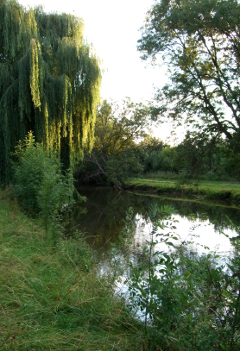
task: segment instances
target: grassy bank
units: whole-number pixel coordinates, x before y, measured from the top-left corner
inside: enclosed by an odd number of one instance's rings
[[[240,203],[240,183],[234,182],[235,183],[228,182],[208,181],[204,181],[200,182],[175,180],[147,179],[133,178],[126,181],[126,187],[134,190],[152,192],[165,195],[178,196],[187,196],[199,199],[209,199],[219,201],[227,201],[231,202]]]
[[[115,296],[107,280],[98,276],[92,257],[92,253],[80,234],[73,239],[47,237],[38,220],[30,219],[20,212],[17,203],[10,201],[5,192],[0,191],[0,300],[1,308],[0,331],[0,350],[32,350],[56,350],[60,351],[83,350],[139,350],[142,342],[140,329],[136,322],[127,314],[123,302]]]

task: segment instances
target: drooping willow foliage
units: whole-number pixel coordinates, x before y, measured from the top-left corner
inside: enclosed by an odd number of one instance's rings
[[[0,0],[0,177],[2,181],[8,182],[11,177],[10,164],[10,155],[18,141],[23,139],[30,130],[34,133],[37,142],[43,143],[45,149],[51,152],[55,152],[67,167],[72,166],[82,155],[84,147],[91,149],[93,143],[96,109],[100,96],[101,73],[97,57],[91,52],[91,48],[86,44],[83,38],[83,20],[70,14],[44,13],[42,7],[27,10],[14,0]]]

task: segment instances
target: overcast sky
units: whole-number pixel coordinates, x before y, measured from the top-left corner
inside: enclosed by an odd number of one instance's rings
[[[53,0],[17,0],[21,5],[34,7],[41,4],[46,12],[63,12],[70,13],[83,18],[85,25],[85,36],[88,42],[92,44],[95,49],[98,56],[103,61],[104,75],[103,73],[101,93],[102,99],[111,99],[115,101],[122,101],[127,95],[134,101],[144,101],[152,99],[154,95],[154,86],[160,87],[166,79],[166,75],[163,70],[157,67],[153,68],[149,63],[143,62],[140,58],[140,53],[136,50],[137,40],[141,38],[140,28],[144,23],[146,13],[154,3],[155,0],[76,0],[59,1]],[[159,128],[158,136],[164,141],[170,134],[170,126],[166,125]]]

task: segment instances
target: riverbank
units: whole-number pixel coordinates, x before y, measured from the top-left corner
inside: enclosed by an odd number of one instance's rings
[[[236,183],[211,181],[194,182],[194,181],[183,182],[172,180],[164,180],[133,178],[128,180],[125,184],[125,189],[130,189],[136,191],[155,193],[161,195],[165,195],[177,197],[181,197],[186,196],[194,199],[201,200],[206,199],[216,201],[223,201],[236,204],[240,206],[240,183],[234,182]]]
[[[124,301],[116,297],[110,284],[106,278],[100,277],[94,264],[92,252],[79,232],[70,239],[63,236],[57,238],[47,236],[39,220],[30,219],[21,212],[16,201],[11,201],[5,191],[0,191],[0,301],[1,309],[0,332],[0,350],[36,351],[47,350],[69,351],[74,350],[94,351],[99,350],[141,350],[142,339],[141,326],[127,313]]]

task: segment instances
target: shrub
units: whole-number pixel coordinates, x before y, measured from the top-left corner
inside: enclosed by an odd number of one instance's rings
[[[61,213],[73,203],[73,180],[72,173],[69,169],[64,175],[61,170],[59,159],[54,155],[50,155],[46,152],[41,144],[35,142],[35,139],[31,131],[29,132],[24,141],[20,141],[17,146],[13,155],[14,185],[14,194],[23,208],[32,214],[41,214],[44,220],[45,228],[47,232],[50,226],[56,229],[61,222]]]

